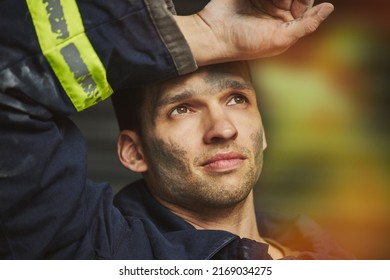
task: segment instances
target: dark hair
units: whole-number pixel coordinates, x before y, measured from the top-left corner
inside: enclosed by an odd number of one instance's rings
[[[111,100],[114,110],[119,128],[121,130],[126,130],[124,129],[133,130],[140,133],[141,127],[142,118],[141,109],[142,109],[147,89],[141,87],[139,88],[134,88],[121,90],[117,91],[111,96]]]

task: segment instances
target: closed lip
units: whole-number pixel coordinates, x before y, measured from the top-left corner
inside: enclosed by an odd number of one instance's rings
[[[213,156],[202,163],[201,165],[205,167],[207,166],[211,166],[219,162],[224,162],[229,161],[231,162],[244,160],[247,158],[245,157],[239,153],[235,152],[228,152],[226,153],[219,153]]]

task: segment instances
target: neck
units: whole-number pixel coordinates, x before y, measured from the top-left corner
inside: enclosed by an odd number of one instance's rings
[[[234,206],[221,209],[222,208],[202,209],[200,212],[199,209],[195,210],[186,209],[160,201],[160,202],[174,213],[192,225],[197,229],[202,230],[222,230],[230,232],[239,236],[242,238],[247,238],[261,242],[265,242],[260,236],[258,231],[253,200],[253,190],[246,199]]]
[[[169,209],[175,214],[183,219],[192,225],[197,229],[202,230],[222,230],[230,232],[239,236],[242,238],[246,238],[263,243],[268,243],[259,234],[255,211],[253,196],[253,189],[248,197],[238,204],[231,207],[222,209],[218,208],[219,209],[214,208],[202,209],[202,211],[183,208],[165,201],[161,201],[161,199],[155,198],[163,205]],[[283,252],[269,243],[269,254],[275,259],[283,258]]]

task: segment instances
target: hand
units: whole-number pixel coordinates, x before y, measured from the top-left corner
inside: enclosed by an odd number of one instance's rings
[[[315,31],[334,9],[333,4],[325,3],[313,6],[314,0],[211,0],[207,6],[197,14],[183,17],[176,17],[178,24],[189,44],[198,65],[202,65],[237,60],[248,60],[277,55],[285,51],[301,38]]]

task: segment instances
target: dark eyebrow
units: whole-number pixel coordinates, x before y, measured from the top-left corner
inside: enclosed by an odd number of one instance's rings
[[[196,94],[192,91],[188,90],[184,90],[184,91],[177,94],[159,99],[154,107],[155,111],[161,108],[171,104],[181,103],[181,102],[194,96]],[[229,79],[220,79],[217,84],[213,84],[218,87],[219,90],[233,89],[236,90],[244,90],[253,89],[252,85],[235,80]]]
[[[159,100],[158,101],[155,108],[157,109],[163,107],[164,107],[170,104],[173,104],[182,102],[182,101],[192,97],[194,94],[193,92],[186,90],[184,91],[179,93],[172,96],[165,97]]]

